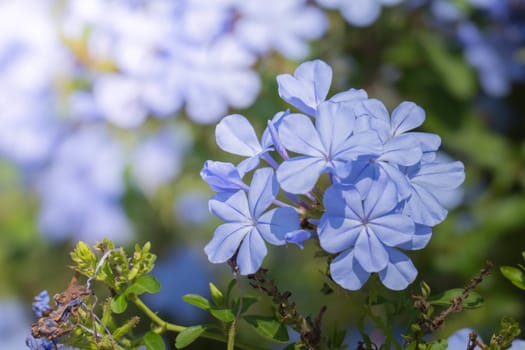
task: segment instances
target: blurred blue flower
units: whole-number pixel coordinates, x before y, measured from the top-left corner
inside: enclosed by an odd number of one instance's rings
[[[155,268],[151,273],[161,282],[161,289],[159,293],[153,295],[149,294],[144,295],[145,301],[152,309],[169,314],[185,324],[195,324],[204,321],[207,313],[181,300],[183,296],[190,293],[195,294],[205,295],[209,293],[209,284],[212,274],[206,260],[202,255],[202,251],[190,246],[184,246],[180,245],[175,249],[171,249],[167,257],[161,257],[156,261]]]
[[[163,185],[171,181],[177,176],[181,169],[184,156],[191,142],[190,137],[190,130],[181,125],[177,128],[165,128],[156,134],[150,136],[140,141],[132,152],[131,167],[131,171],[134,179],[141,190],[148,195],[152,195]]]
[[[31,335],[26,338],[26,345],[29,349],[34,350],[52,350],[57,348],[56,344],[46,338],[35,338]]]
[[[84,128],[70,135],[61,143],[54,156],[51,164],[38,177],[38,190],[41,197],[41,210],[39,216],[39,224],[41,229],[46,236],[55,240],[62,240],[72,237],[90,242],[94,242],[106,237],[120,241],[125,241],[130,238],[131,229],[128,220],[121,207],[119,201],[124,191],[124,183],[123,174],[125,162],[124,155],[119,145],[111,139],[104,128]]]
[[[11,350],[27,350],[27,347],[24,341],[31,326],[31,322],[26,313],[28,307],[19,300],[11,299],[0,299],[0,313],[2,316],[0,319],[0,339],[2,339],[2,347]]]
[[[203,192],[195,190],[187,191],[176,196],[173,207],[173,212],[176,218],[184,224],[193,225],[201,225],[207,222],[211,217],[208,208],[208,202],[209,196]]]
[[[34,302],[32,304],[32,309],[34,313],[37,317],[38,318],[42,317],[45,312],[50,310],[52,308],[49,304],[50,298],[48,293],[47,290],[45,290],[41,292],[34,298]]]
[[[273,49],[291,59],[301,59],[307,56],[309,52],[308,40],[319,39],[327,30],[328,22],[323,12],[313,6],[309,5],[307,0],[268,0],[264,1],[252,0],[238,0],[235,5],[238,18],[234,25],[234,34],[242,44],[260,55],[267,55]]]
[[[266,211],[273,202],[279,189],[272,168],[264,168],[255,171],[247,197],[244,191],[240,191],[233,193],[220,193],[210,199],[209,206],[212,213],[225,222],[216,229],[212,239],[205,247],[205,251],[211,263],[223,263],[235,256],[241,274],[245,275],[256,272],[260,267],[267,252],[265,241],[274,245],[282,245],[286,243],[285,238],[286,233],[299,229],[299,218],[297,212],[289,207],[276,208]]]
[[[325,7],[339,10],[347,22],[355,26],[362,27],[370,26],[372,24],[377,20],[381,12],[381,6],[392,6],[400,3],[404,0],[354,0],[350,1],[342,0],[316,0],[320,5]]]
[[[408,258],[394,248],[411,241],[415,231],[415,225],[412,219],[399,213],[400,205],[394,183],[387,181],[376,181],[370,188],[365,198],[356,188],[348,186],[333,185],[326,190],[323,199],[326,210],[321,219],[318,229],[319,240],[322,248],[330,253],[339,254],[330,265],[331,276],[339,284],[347,289],[355,290],[360,288],[372,272],[379,272],[380,279],[388,288],[396,290],[404,289],[417,276],[417,271]]]

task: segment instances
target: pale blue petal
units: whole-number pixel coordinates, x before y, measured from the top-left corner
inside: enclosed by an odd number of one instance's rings
[[[413,190],[412,194],[405,205],[405,213],[413,218],[414,222],[432,227],[442,222],[447,215],[447,211],[441,204],[438,199],[425,188],[417,184],[412,184]]]
[[[374,131],[362,131],[364,132],[355,133],[350,137],[336,150],[336,154],[332,155],[331,159],[350,160],[354,160],[363,155],[378,155],[383,149],[383,145],[376,132]]]
[[[336,216],[329,216],[325,213],[321,218],[318,228],[318,234],[321,247],[326,251],[330,253],[338,253],[354,245],[355,245],[357,239],[360,234],[367,234],[361,232],[363,229],[363,225],[361,221],[358,221]]]
[[[313,156],[324,156],[326,152],[318,133],[310,118],[301,114],[291,114],[284,116],[278,129],[279,133],[279,137],[284,147],[291,151],[301,154]]]
[[[247,173],[254,169],[259,165],[260,161],[260,157],[258,156],[253,156],[255,157],[250,157],[242,161],[238,164],[237,169],[241,177],[242,177]]]
[[[439,135],[431,133],[421,132],[411,132],[410,135],[412,135],[418,138],[420,142],[422,151],[426,153],[427,152],[434,152],[438,150],[440,145],[441,145],[441,139]]]
[[[243,239],[253,228],[249,226],[241,225],[238,223],[227,223],[219,226],[215,231],[212,240],[205,246],[204,250],[207,255],[210,262],[213,263],[221,263],[225,262],[233,256]]]
[[[431,189],[453,189],[458,187],[465,180],[465,172],[463,163],[459,161],[453,162],[439,162],[422,164],[418,172],[411,179],[412,182]]]
[[[391,163],[406,166],[414,165],[421,160],[422,152],[418,138],[410,134],[406,134],[389,139],[384,145],[383,152],[379,159],[382,161],[387,161]]]
[[[351,249],[337,256],[330,265],[330,275],[335,282],[344,288],[350,290],[357,290],[361,288],[368,279],[371,273],[366,272],[359,264],[359,263],[354,257],[354,251]]]
[[[254,230],[245,237],[238,252],[237,261],[241,275],[246,275],[254,273],[261,267],[263,259],[267,254],[267,248],[265,243],[261,236]]]
[[[323,158],[303,157],[294,157],[282,163],[277,170],[277,178],[282,189],[287,192],[295,194],[304,194],[312,190],[321,174],[326,167],[326,162]]]
[[[304,230],[300,229],[302,230],[297,230],[289,232],[285,235],[285,239],[286,243],[291,243],[296,244],[302,251],[304,248],[304,242],[314,237],[315,235],[310,231]]]
[[[352,88],[348,90],[343,92],[341,92],[336,94],[329,99],[329,101],[334,102],[352,102],[356,103],[359,101],[364,100],[368,98],[368,96],[365,90],[361,89],[356,89]]]
[[[425,113],[423,109],[414,103],[405,101],[396,107],[392,113],[391,120],[392,136],[400,135],[405,132],[416,128],[422,125],[425,119]]]
[[[257,155],[262,152],[262,147],[259,142],[251,123],[243,116],[238,114],[234,114],[225,117],[217,124],[215,132],[217,145],[224,151],[234,154],[249,157]]]
[[[243,182],[240,173],[234,165],[229,163],[207,160],[205,163],[200,173],[201,178],[209,185],[211,189],[217,192],[230,192],[237,191],[241,189],[246,189],[247,187]]]
[[[411,195],[412,191],[412,187],[410,181],[406,175],[400,171],[398,167],[386,162],[380,162],[379,165],[380,165],[381,175],[385,175],[395,184],[399,200],[405,199]]]
[[[286,243],[285,237],[287,233],[299,229],[299,217],[296,211],[292,208],[288,207],[282,208],[275,208],[262,215],[257,222],[257,229],[265,240],[274,245],[282,245]]]
[[[404,244],[399,245],[398,248],[406,250],[416,250],[423,249],[427,245],[431,238],[432,234],[432,228],[424,225],[416,224],[415,229],[415,233],[410,241]]]
[[[263,168],[255,171],[248,194],[248,201],[252,219],[257,219],[272,203],[276,197],[279,189],[278,184],[274,175],[273,169],[269,168]]]
[[[369,222],[368,226],[381,241],[387,246],[394,247],[411,241],[415,231],[415,225],[412,219],[407,216],[398,214],[391,214],[380,217],[374,219]]]
[[[466,328],[463,328],[456,332],[451,336],[447,339],[448,346],[447,350],[463,350],[468,349],[469,341],[469,337],[470,333],[474,330]],[[519,349],[514,349],[517,350],[521,350]]]
[[[391,136],[391,130],[390,117],[388,111],[382,102],[376,99],[369,99],[362,102],[359,107],[357,113],[356,111],[357,116],[362,115],[367,115],[370,119],[370,124],[371,128],[377,132],[381,141],[386,142]]]
[[[212,197],[209,201],[209,211],[224,222],[251,222],[251,217],[245,192],[241,190],[233,193],[220,193]]]
[[[366,218],[372,219],[383,216],[393,210],[398,203],[398,197],[395,184],[384,177],[381,177],[371,185],[367,195],[363,203],[364,210]]]
[[[356,26],[363,27],[371,25],[379,17],[381,10],[381,6],[379,0],[375,0],[357,1],[354,0],[350,1],[342,1],[340,10],[344,18],[351,24]]]
[[[296,69],[293,76],[286,74],[279,75],[277,78],[279,96],[284,100],[297,108],[307,114],[314,116],[318,105],[324,101],[329,90],[332,78],[332,71],[331,67],[321,60],[316,60],[303,63]]]
[[[338,153],[341,147],[345,147],[345,144],[352,134],[355,117],[351,103],[339,103],[325,102],[318,106],[318,109],[316,119],[316,126],[322,143],[330,158]]]
[[[264,149],[268,149],[273,145],[275,149],[280,155],[286,152],[283,145],[279,138],[278,129],[284,116],[290,114],[288,109],[287,111],[283,111],[276,113],[272,119],[267,121],[267,127],[264,132],[262,138],[262,144]]]
[[[367,232],[361,232],[356,241],[354,249],[355,253],[355,257],[365,271],[372,273],[373,272],[378,272],[382,270],[387,266],[389,259],[389,255],[384,245],[373,233]]]
[[[410,259],[407,256],[395,249],[391,248],[389,250],[390,259],[386,268],[378,273],[383,284],[388,288],[392,290],[404,290],[414,281],[417,275],[417,270]]]

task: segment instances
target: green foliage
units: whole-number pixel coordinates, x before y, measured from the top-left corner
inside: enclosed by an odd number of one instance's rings
[[[178,350],[188,346],[196,340],[200,336],[206,331],[206,327],[202,325],[195,326],[189,327],[184,330],[178,334],[175,340],[175,346]]]
[[[281,323],[270,316],[247,315],[243,319],[249,324],[255,328],[260,334],[273,340],[279,342],[288,342],[289,338],[287,330],[285,326]]]
[[[518,267],[506,266],[500,266],[500,270],[504,277],[506,277],[512,284],[521,289],[525,291],[525,267],[518,263]],[[522,256],[525,261],[525,252],[522,252]]]
[[[146,346],[147,350],[165,350],[166,348],[164,341],[160,335],[156,333],[152,332],[149,332],[144,335],[143,340],[145,346]]]

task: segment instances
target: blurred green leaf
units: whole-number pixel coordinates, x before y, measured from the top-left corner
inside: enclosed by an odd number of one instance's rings
[[[254,327],[260,334],[273,340],[279,342],[287,342],[289,339],[288,333],[286,327],[281,323],[276,320],[272,317],[266,316],[262,316],[250,315],[244,317],[244,320]]]
[[[510,280],[510,282],[520,289],[525,290],[525,272],[520,269],[515,267],[509,266],[500,266],[500,271],[503,275],[505,277]]]
[[[466,63],[462,56],[457,56],[450,52],[443,37],[437,34],[426,31],[419,32],[419,42],[430,63],[434,68],[450,93],[459,98],[466,99],[474,96],[476,92],[476,84],[475,75],[472,69]]]
[[[178,350],[179,349],[186,347],[195,341],[200,335],[206,331],[206,327],[202,325],[199,325],[195,326],[189,327],[184,330],[178,334],[175,340],[175,346]]]
[[[435,305],[447,306],[452,304],[452,300],[459,297],[463,293],[463,289],[459,288],[454,288],[456,289],[451,289],[437,295],[429,297],[427,300],[430,304]],[[462,303],[463,307],[469,309],[479,308],[483,304],[484,300],[478,293],[474,292],[470,292],[467,298]]]
[[[448,348],[448,343],[446,339],[439,339],[441,340],[437,340],[431,343],[431,350],[447,350]]]
[[[147,332],[143,338],[143,340],[145,345],[148,350],[165,350],[166,348],[165,343],[163,339],[159,334],[152,332]]]

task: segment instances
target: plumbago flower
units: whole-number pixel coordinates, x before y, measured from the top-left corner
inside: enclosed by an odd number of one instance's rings
[[[216,127],[216,138],[218,146],[226,151],[246,158],[237,165],[207,160],[200,175],[218,194],[210,200],[210,211],[227,223],[219,227],[205,250],[211,263],[220,263],[235,258],[242,275],[256,271],[267,253],[266,242],[275,245],[293,243],[302,248],[307,239],[317,240],[321,248],[332,255],[330,262],[330,277],[344,289],[359,290],[372,274],[376,273],[387,288],[397,290],[405,289],[417,277],[417,269],[403,250],[417,250],[426,247],[432,235],[432,227],[443,221],[448,213],[441,200],[461,184],[465,177],[463,164],[436,156],[441,142],[438,135],[413,130],[422,125],[425,119],[425,111],[413,102],[402,102],[391,114],[379,100],[369,98],[364,90],[350,89],[327,98],[332,76],[332,69],[323,61],[315,60],[301,64],[293,75],[284,74],[277,77],[280,97],[300,111],[280,111],[270,121],[260,141],[247,119],[240,115],[227,115]],[[291,205],[275,199],[280,186]],[[245,185],[243,177],[255,170],[251,186]],[[273,168],[257,169],[262,160]],[[278,208],[262,214],[273,202]],[[322,207],[318,199],[322,195]]]

